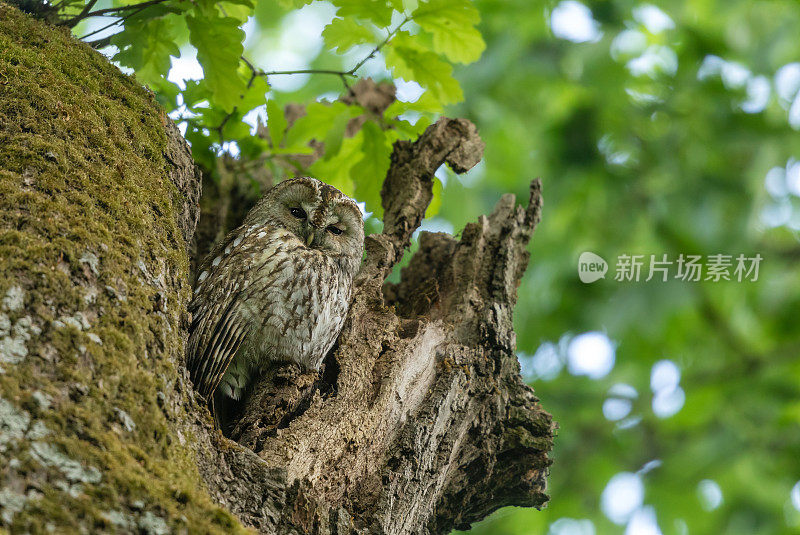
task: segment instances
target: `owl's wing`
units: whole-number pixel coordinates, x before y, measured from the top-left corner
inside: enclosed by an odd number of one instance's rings
[[[189,306],[189,310],[192,314],[187,356],[187,367],[195,387],[201,395],[208,399],[218,385],[247,334],[247,327],[241,316],[241,299],[244,273],[240,266],[236,266],[237,251],[231,251],[229,246],[235,236],[229,235],[210,255],[201,267],[197,293]],[[212,265],[216,258],[220,258],[216,265]]]

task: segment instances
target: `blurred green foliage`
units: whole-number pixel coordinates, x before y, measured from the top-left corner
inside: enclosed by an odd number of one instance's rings
[[[275,173],[310,172],[350,193],[379,216],[378,194],[393,140],[414,138],[441,111],[475,121],[487,146],[484,162],[462,178],[444,170],[437,174],[438,211],[425,227],[456,230],[489,210],[505,191],[525,198],[530,178],[543,177],[545,214],[531,245],[531,264],[519,290],[515,321],[523,372],[560,425],[550,480],[551,502],[544,511],[509,508],[498,512],[469,532],[481,535],[634,533],[772,534],[800,532],[800,277],[797,266],[800,255],[800,136],[800,4],[793,0],[663,0],[654,5],[628,0],[565,1],[497,0],[333,0],[335,8],[301,2],[184,2],[169,0],[141,10],[125,10],[124,29],[110,38],[114,59],[132,70],[186,126],[196,159],[210,170],[223,150],[269,166]],[[396,102],[382,117],[372,117],[354,137],[344,137],[346,121],[363,111],[350,105],[312,103],[322,97],[336,99],[363,59],[358,75],[418,82],[426,90],[417,101]],[[762,256],[758,281],[683,281],[674,279],[645,281],[649,257],[720,254]],[[302,49],[303,67],[346,74],[253,75],[273,68],[270,58],[316,37],[320,44]],[[192,44],[206,76],[181,88],[167,80],[171,56],[187,53]],[[598,332],[612,344],[613,368],[587,372],[585,366],[601,358],[575,343],[586,332]],[[606,278],[586,285],[577,278],[578,256],[587,250],[609,262]],[[280,156],[305,151],[311,138],[325,141],[326,155],[307,170],[286,165]],[[616,260],[625,253],[646,256],[640,282],[615,281]],[[266,116],[270,139],[253,137],[244,117],[256,108]],[[289,102],[308,103],[308,115],[287,131],[282,107]],[[292,34],[326,15],[318,36]],[[79,36],[99,25],[90,18],[74,30]],[[301,80],[293,88],[275,83],[286,76]],[[77,14],[83,3],[64,2],[63,10]],[[625,494],[610,481],[634,483]],[[371,230],[381,226],[373,216],[366,224]]]
[[[763,534],[800,532],[800,489],[792,505],[791,492],[800,479],[800,355],[799,188],[786,195],[779,184],[765,189],[765,177],[772,167],[777,182],[794,179],[791,158],[800,158],[800,133],[789,125],[789,106],[800,108],[797,88],[775,73],[800,58],[800,5],[790,1],[664,1],[657,4],[674,26],[654,33],[640,2],[619,0],[586,2],[602,34],[595,42],[577,43],[555,37],[548,22],[557,3],[479,1],[487,50],[478,64],[458,71],[466,101],[451,112],[475,120],[487,145],[485,167],[471,188],[449,180],[440,215],[457,227],[489,208],[502,190],[523,194],[531,176],[543,177],[545,209],[531,247],[532,262],[520,288],[515,320],[519,350],[532,356],[543,341],[562,342],[558,357],[569,362],[563,346],[570,334],[601,330],[617,345],[614,370],[599,379],[550,370],[548,380],[533,377],[532,386],[560,424],[550,482],[551,503],[544,512],[515,509],[501,511],[472,532],[484,534],[588,533],[585,523],[563,522],[549,528],[558,518],[591,519],[595,533],[624,533],[603,514],[601,495],[615,473],[640,471],[651,460],[661,463],[640,476],[644,484],[643,503],[652,507],[662,534]],[[614,264],[620,254],[657,255],[666,253],[672,261],[682,254],[763,255],[757,282],[614,281]],[[685,403],[673,416],[659,417],[653,412],[652,365],[667,358],[678,366]],[[638,393],[627,416],[615,422],[604,417],[603,406],[614,384],[630,384]],[[606,279],[588,285],[577,278],[577,258],[583,251],[592,251],[610,262]],[[631,61],[661,50],[675,61],[640,74]],[[702,496],[703,479],[717,483],[722,497]],[[766,78],[768,96],[753,95],[758,76]],[[778,205],[792,214],[775,216]],[[523,370],[536,361],[523,357]]]

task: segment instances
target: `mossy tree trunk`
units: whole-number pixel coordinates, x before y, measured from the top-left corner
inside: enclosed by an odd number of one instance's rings
[[[442,533],[477,520],[502,505],[541,505],[554,425],[519,377],[511,319],[517,285],[527,263],[526,246],[540,213],[539,183],[534,183],[527,210],[505,196],[492,214],[466,227],[460,240],[444,234],[422,234],[420,248],[397,286],[383,282],[401,256],[430,201],[432,173],[445,161],[460,172],[478,162],[483,146],[467,121],[440,120],[415,143],[397,143],[384,188],[385,230],[367,240],[367,256],[346,326],[320,377],[288,373],[265,378],[256,390],[236,431],[237,443],[220,436],[192,389],[183,366],[189,292],[189,250],[197,219],[200,179],[184,141],[149,93],[85,45],[0,3],[0,532],[55,532],[236,533],[252,528],[263,533]]]

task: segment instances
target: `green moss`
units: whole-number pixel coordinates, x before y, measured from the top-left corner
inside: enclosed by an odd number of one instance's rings
[[[20,477],[31,483],[23,508],[14,512],[10,531],[113,531],[125,523],[130,529],[228,533],[243,529],[229,513],[214,505],[204,492],[190,449],[181,446],[164,413],[157,403],[157,392],[169,393],[183,349],[179,320],[190,294],[187,279],[188,262],[175,215],[182,197],[167,176],[165,125],[168,120],[151,95],[101,56],[62,31],[33,20],[0,3],[0,297],[14,287],[22,288],[23,308],[3,310],[14,327],[28,314],[39,332],[26,341],[28,353],[20,362],[1,364],[0,393],[11,415],[24,410],[32,416],[24,437],[15,436],[0,459],[2,477]],[[135,425],[120,421],[120,410],[129,416]]]

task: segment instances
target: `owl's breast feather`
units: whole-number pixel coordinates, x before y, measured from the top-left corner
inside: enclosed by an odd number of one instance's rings
[[[344,322],[350,295],[351,278],[345,274],[334,260],[312,249],[291,247],[291,241],[264,248],[253,271],[254,275],[243,309],[252,328],[242,351],[247,359],[262,365],[270,361],[293,361],[311,369],[316,369],[332,346]]]

